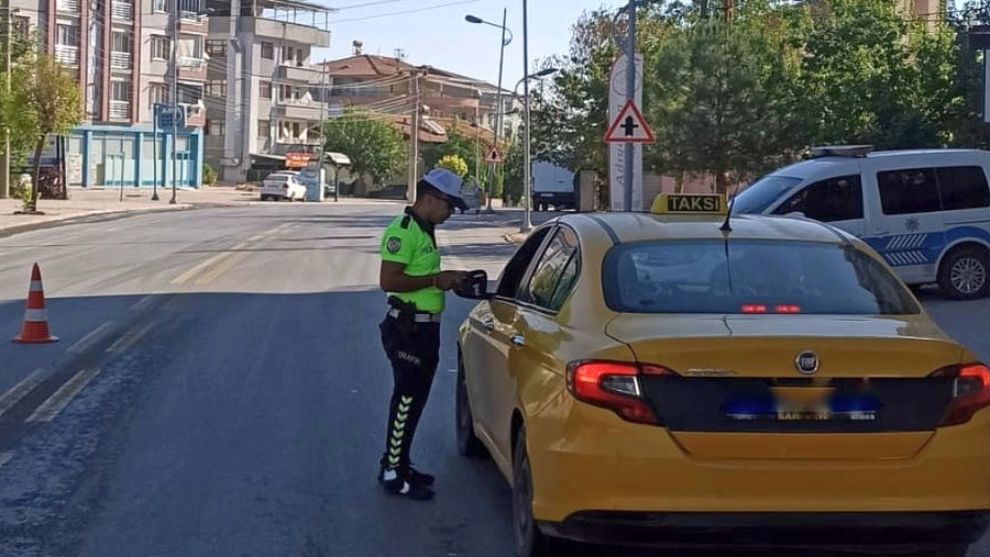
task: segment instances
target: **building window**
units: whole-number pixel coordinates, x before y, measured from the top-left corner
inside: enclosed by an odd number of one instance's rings
[[[215,136],[220,136],[225,135],[225,122],[219,121],[207,121],[207,131],[208,135]]]
[[[167,94],[166,85],[163,83],[152,83],[149,89],[149,100],[152,107],[156,104],[164,104],[167,100]]]
[[[15,16],[13,20],[13,30],[15,35],[23,39],[29,38],[30,32],[30,18],[23,16]]]
[[[206,91],[208,97],[225,98],[227,94],[226,87],[226,80],[212,80],[207,82]]]
[[[261,42],[261,56],[263,59],[274,60],[274,47],[273,43],[267,42]]]
[[[169,38],[162,35],[154,35],[151,39],[151,55],[154,60],[168,60],[171,56],[171,48]]]
[[[258,120],[258,137],[261,138],[266,139],[270,138],[270,120]]]
[[[206,43],[206,51],[209,57],[226,57],[226,40],[208,40]]]
[[[180,35],[178,43],[178,50],[177,54],[180,59],[199,61],[203,59],[204,51],[204,39],[202,35]]]
[[[204,12],[202,0],[179,0],[179,8],[181,16],[180,17],[185,20],[195,20]]]
[[[123,80],[113,80],[111,83],[111,101],[130,102],[131,98],[131,83]]]
[[[152,5],[153,3],[153,11],[161,13],[167,13],[168,9],[168,0],[153,0]]]
[[[178,102],[186,104],[199,104],[203,96],[203,89],[201,86],[184,83],[180,83],[178,86]]]
[[[79,46],[79,27],[76,25],[60,24],[57,25],[56,45],[60,46],[77,47]]]
[[[272,99],[272,81],[263,80],[259,82],[259,97],[263,99]]]

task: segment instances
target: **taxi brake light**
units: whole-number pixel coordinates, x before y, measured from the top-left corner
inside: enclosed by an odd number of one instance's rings
[[[777,305],[775,308],[775,312],[779,314],[797,314],[801,312],[800,306],[791,304],[784,304],[782,305]]]
[[[740,311],[744,314],[762,314],[767,313],[767,307],[762,304],[743,304]]]
[[[598,361],[574,361],[568,365],[567,376],[568,389],[577,400],[614,411],[620,417],[631,422],[649,424],[656,424],[657,420],[653,410],[643,398],[639,378],[640,372],[653,375],[666,373],[665,369],[654,366],[646,366],[641,369],[636,363],[622,362]]]
[[[938,370],[933,377],[954,377],[952,397],[948,405],[941,426],[949,426],[963,424],[969,421],[976,412],[990,405],[990,367],[980,363],[970,363]]]

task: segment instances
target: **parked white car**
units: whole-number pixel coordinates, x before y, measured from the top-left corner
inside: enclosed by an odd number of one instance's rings
[[[914,285],[937,283],[945,295],[956,300],[990,296],[990,151],[947,149],[886,151],[874,152],[869,145],[815,148],[812,158],[777,170],[755,182],[734,198],[733,213],[796,215],[828,223],[862,239],[877,251],[906,283]]]
[[[300,201],[305,200],[306,192],[305,186],[297,180],[297,172],[283,171],[270,174],[264,180],[260,192],[260,197],[261,201],[286,199],[290,201]]]

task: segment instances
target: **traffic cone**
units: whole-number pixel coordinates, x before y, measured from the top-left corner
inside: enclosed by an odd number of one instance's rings
[[[58,338],[51,335],[49,331],[42,280],[39,266],[36,262],[33,267],[24,320],[21,333],[12,340],[17,343],[34,344],[57,342]]]

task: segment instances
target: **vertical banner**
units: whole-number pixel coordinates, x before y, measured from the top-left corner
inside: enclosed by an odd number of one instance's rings
[[[624,154],[625,146],[621,144],[608,144],[610,205],[611,211],[624,211]],[[610,76],[608,124],[616,119],[626,103],[626,56],[622,53],[612,66]],[[632,211],[644,211],[643,192],[643,166],[642,162],[643,144],[634,144]],[[643,72],[643,57],[637,53],[636,58],[636,82],[635,103],[642,108]]]

